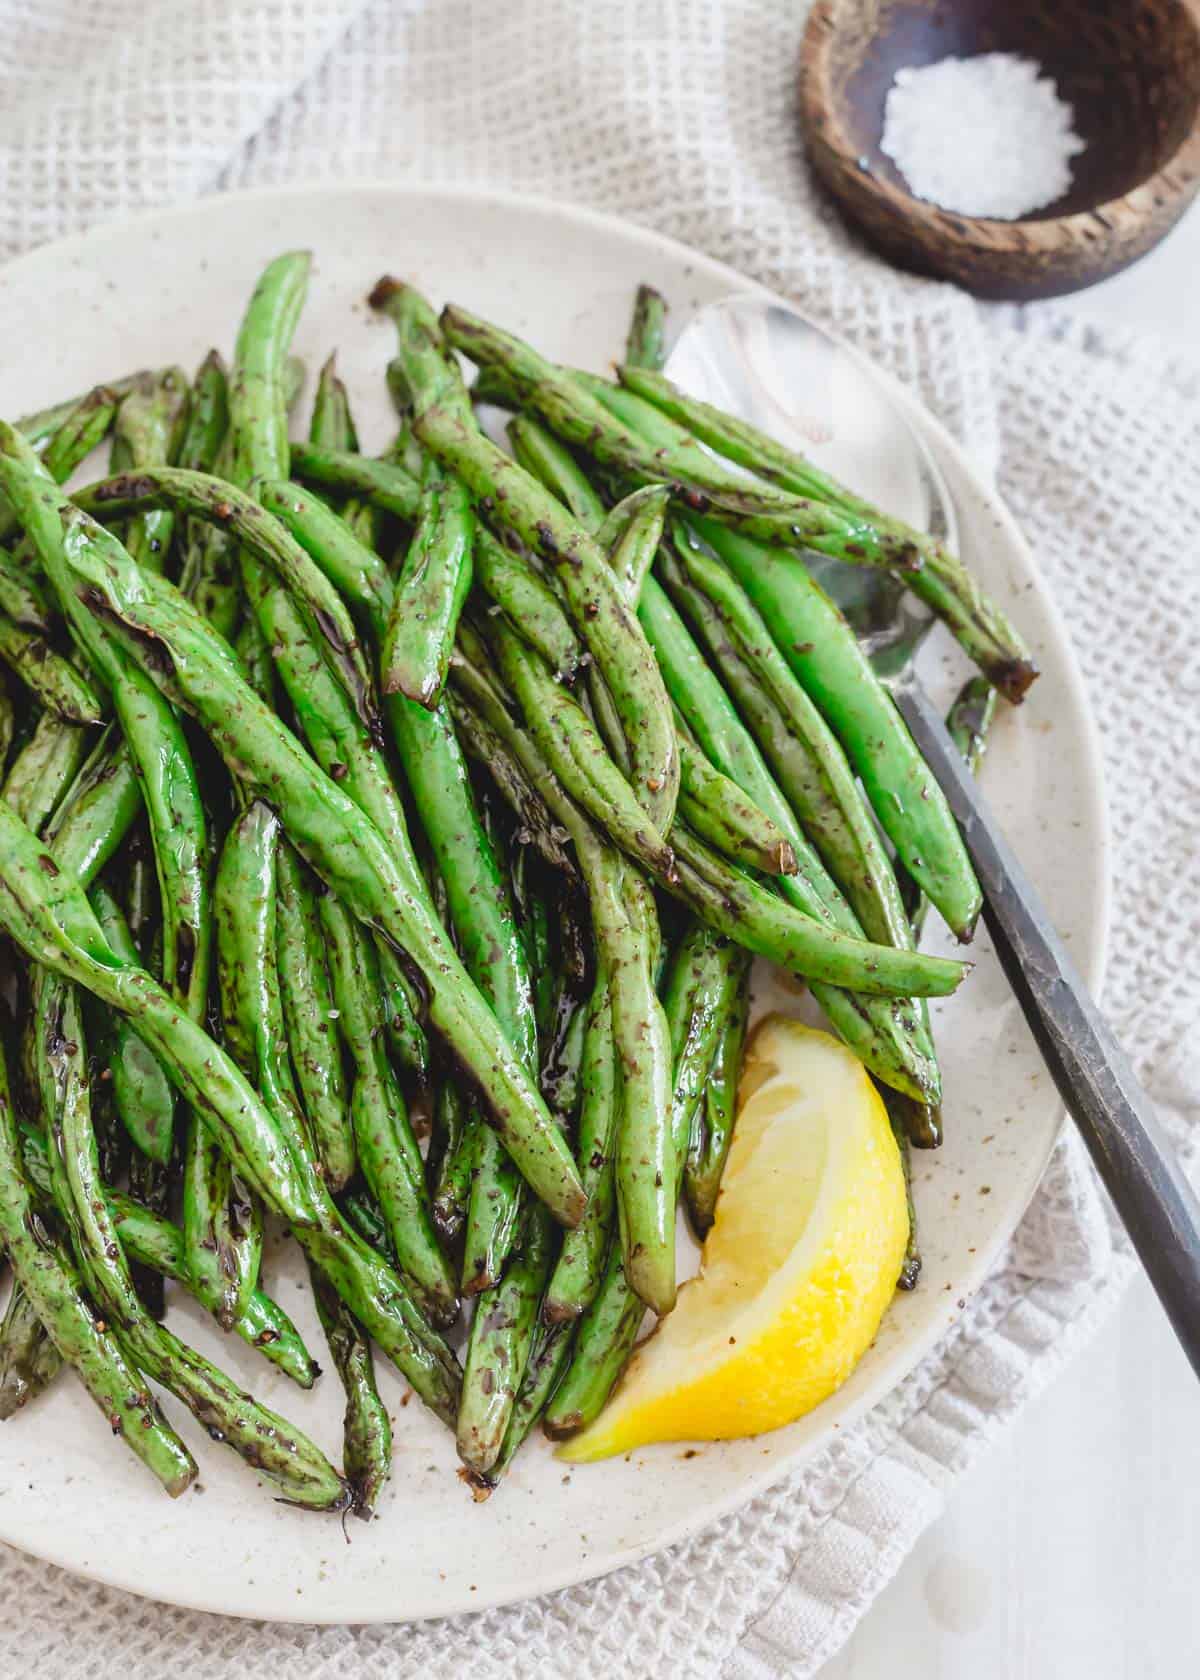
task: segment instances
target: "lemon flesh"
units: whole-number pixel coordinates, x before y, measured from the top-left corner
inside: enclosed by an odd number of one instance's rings
[[[823,1401],[844,1382],[871,1343],[896,1286],[908,1238],[908,1219],[901,1159],[882,1101],[862,1065],[836,1038],[775,1014],[762,1022],[745,1049],[734,1137],[699,1277],[682,1286],[676,1308],[638,1349],[612,1398],[595,1422],[560,1448],[559,1457],[580,1461],[607,1457],[651,1442],[726,1438],[758,1434],[792,1422]]]

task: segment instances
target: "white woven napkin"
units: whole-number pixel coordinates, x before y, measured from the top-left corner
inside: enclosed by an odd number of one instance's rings
[[[1193,535],[1200,494],[1200,379],[1153,347],[1121,341],[1048,312],[981,312],[953,290],[896,275],[856,248],[815,197],[803,165],[794,109],[795,66],[805,7],[764,0],[375,0],[105,0],[0,0],[0,255],[134,209],[225,188],[338,176],[503,184],[620,212],[685,240],[792,295],[914,386],[997,480],[1040,556],[1082,658],[1103,733],[1115,836],[1115,919],[1107,1005],[1170,1129],[1192,1150],[1200,1132],[1200,956],[1197,853],[1200,576]],[[1000,1267],[939,1348],[893,1395],[807,1469],[692,1541],[601,1581],[507,1610],[407,1628],[313,1629],[248,1624],[152,1606],[0,1549],[0,1671],[129,1680],[129,1676],[422,1677],[426,1680],[623,1672],[732,1680],[809,1675],[836,1649],[939,1507],[948,1483],[1092,1328],[1132,1266],[1076,1143],[1065,1141]]]

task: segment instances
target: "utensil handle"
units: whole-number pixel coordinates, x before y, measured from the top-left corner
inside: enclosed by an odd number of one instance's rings
[[[1196,1372],[1200,1376],[1200,1206],[1145,1094],[1116,1040],[1085,987],[1034,888],[1005,839],[929,697],[915,681],[897,686],[896,700],[961,829],[984,893],[984,917],[1005,972],[1066,1106],[1078,1126],[1147,1273]]]

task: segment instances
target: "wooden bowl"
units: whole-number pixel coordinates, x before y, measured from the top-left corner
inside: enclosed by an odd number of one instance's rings
[[[815,0],[804,35],[800,79],[801,119],[812,164],[846,217],[881,253],[900,266],[950,279],[980,296],[1010,299],[1043,298],[1083,288],[1124,268],[1154,246],[1174,224],[1200,188],[1200,0]],[[1022,221],[973,219],[912,196],[893,162],[880,151],[885,99],[897,69],[993,51],[1013,52],[1040,62],[1074,110],[1074,127],[1087,146],[1073,161],[1073,184],[1060,200]]]

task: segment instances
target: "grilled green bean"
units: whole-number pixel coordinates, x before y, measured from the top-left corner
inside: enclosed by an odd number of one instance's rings
[[[846,988],[872,997],[948,996],[963,979],[963,965],[939,961],[932,968],[921,953],[868,944],[827,928],[799,914],[706,847],[679,822],[672,831],[679,882],[679,896],[716,929],[794,973],[826,987]]]
[[[186,374],[178,366],[140,376],[117,410],[114,426],[114,450],[119,442],[122,467],[132,470],[174,462],[183,442],[188,420],[190,393]],[[124,545],[135,560],[159,572],[164,569],[174,536],[175,514],[168,508],[158,508],[133,518],[123,536]]]
[[[214,349],[209,351],[198,369],[192,384],[186,424],[177,448],[170,459],[183,470],[213,474],[227,432],[229,422],[228,385],[223,359],[218,351]]]
[[[444,685],[458,619],[471,585],[473,570],[474,515],[465,487],[429,456],[423,472],[420,504],[416,526],[396,587],[381,651],[382,686],[385,694],[400,694],[428,708],[436,704]]]
[[[188,1451],[163,1417],[111,1327],[86,1304],[78,1274],[63,1248],[43,1226],[32,1204],[24,1172],[3,1050],[0,1046],[0,1234],[14,1272],[34,1310],[65,1362],[71,1365],[115,1434],[119,1435],[173,1497],[184,1492],[196,1475],[196,1466]]]
[[[189,1120],[182,1153],[182,1232],[185,1257],[191,1290],[226,1332],[238,1326],[257,1287],[262,1244],[261,1214],[250,1193],[239,1183],[221,1149],[194,1115]]]
[[[634,309],[626,344],[625,365],[631,368],[659,370],[665,361],[665,329],[667,310],[665,299],[655,288],[643,283],[637,287]]]
[[[464,966],[491,1006],[516,1055],[532,1077],[537,1071],[537,1043],[530,970],[520,939],[509,894],[493,845],[480,821],[461,748],[444,707],[430,711],[401,696],[392,703],[389,714],[399,755],[445,890],[449,920],[454,928]],[[471,1294],[486,1288],[500,1278],[519,1219],[519,1180],[489,1132],[475,1137],[463,1270],[464,1289]]]
[[[359,540],[346,522],[313,493],[292,481],[264,480],[259,488],[262,505],[280,521],[336,588],[364,617],[375,640],[382,639],[396,586],[381,557]]]
[[[304,302],[310,265],[309,253],[293,251],[275,260],[262,272],[240,324],[230,389],[230,478],[241,487],[256,491],[259,481],[285,475],[289,457],[286,404],[286,352]],[[295,562],[290,578],[275,569],[269,577],[262,557],[243,546],[241,554],[242,586],[279,667],[294,706],[299,704],[282,643],[290,640],[292,676],[297,657],[322,664],[328,659],[354,710],[369,731],[376,727],[376,711],[370,672],[341,598],[299,545],[262,510],[255,511],[284,537]],[[293,591],[300,582],[299,600],[285,595],[279,584],[285,579]]]
[[[69,723],[49,712],[43,712],[29,738],[17,754],[4,780],[2,797],[35,832],[39,832],[54,812],[75,778],[90,750],[92,732],[81,726]]]
[[[33,570],[7,549],[0,549],[0,611],[19,626],[29,630],[49,631],[53,624],[53,614],[43,586]]]
[[[52,438],[90,393],[84,393],[23,417],[16,423],[17,427],[36,451],[42,454]],[[110,392],[114,403],[127,394],[141,374],[135,373],[116,380],[106,381],[96,388]]]
[[[475,573],[482,591],[503,610],[512,627],[541,654],[557,677],[570,682],[582,663],[582,648],[568,618],[555,595],[527,559],[517,555],[503,545],[484,526],[477,527],[474,552]]]
[[[424,1012],[419,988],[406,972],[398,951],[385,935],[375,934],[375,943],[381,982],[385,1024],[392,1052],[399,1064],[421,1085],[427,1084],[430,1076],[431,1055],[428,1037],[417,1011]]]
[[[651,899],[648,905],[630,882],[631,870],[611,848],[577,824],[573,837],[588,887],[597,949],[608,973],[613,1016],[613,1038],[621,1095],[615,1143],[615,1176],[618,1219],[626,1275],[632,1289],[660,1315],[670,1310],[675,1300],[674,1203],[670,1157],[669,1106],[671,1051],[665,1016],[655,990],[657,926]]]
[[[235,549],[221,529],[188,515],[176,526],[180,588],[227,639],[231,639],[239,607]],[[217,475],[228,432],[228,383],[223,357],[214,349],[209,352],[195,374],[186,427],[174,463],[186,471]]]
[[[380,989],[373,943],[342,904],[329,893],[320,898],[318,908],[326,939],[339,1028],[355,1069],[351,1087],[350,1110],[358,1159],[368,1186],[382,1209],[397,1260],[435,1322],[447,1325],[458,1315],[458,1297],[450,1268],[439,1246],[424,1181],[422,1161],[403,1098],[380,1039],[377,1004]]]
[[[63,1363],[62,1356],[46,1331],[27,1292],[19,1280],[14,1282],[3,1320],[0,1324],[0,1420],[10,1419],[49,1385],[57,1375]]]
[[[984,678],[970,678],[958,693],[947,714],[947,729],[972,773],[976,774],[984,756],[996,708],[996,690]],[[929,900],[907,872],[902,871],[899,878],[899,888],[904,911],[910,923],[913,943],[919,942],[928,914]]]
[[[230,432],[232,441],[231,480],[240,485],[248,485],[259,478],[284,476],[288,459],[286,378],[286,354],[304,302],[311,263],[308,252],[288,252],[275,259],[262,271],[239,328],[229,392]]]
[[[485,1498],[492,1491],[506,1471],[514,1456],[544,1412],[566,1366],[572,1349],[575,1326],[574,1320],[541,1327],[529,1359],[515,1405],[511,1414],[500,1451],[487,1476],[474,1484],[475,1498]]]
[[[551,1221],[542,1206],[530,1204],[516,1250],[501,1281],[481,1296],[468,1347],[456,1434],[459,1456],[472,1472],[487,1475],[498,1457],[524,1375],[551,1256]]]
[[[466,1098],[452,1078],[442,1077],[435,1096],[435,1134],[437,1149],[432,1161],[433,1171],[430,1179],[433,1217],[436,1229],[447,1247],[452,1247],[463,1230],[467,1216],[478,1136]]]
[[[771,819],[744,796],[737,784],[713,767],[698,747],[681,732],[679,743],[681,778],[679,814],[689,825],[735,862],[774,876],[794,873],[797,866],[793,844]]]
[[[649,485],[634,491],[613,507],[597,530],[597,539],[608,555],[624,597],[635,608],[640,598],[645,578],[654,560],[663,532],[669,501],[669,490],[663,485]]]
[[[117,412],[117,398],[111,388],[100,386],[85,395],[64,419],[61,425],[49,440],[41,457],[46,470],[57,484],[65,483],[86,458],[103,440],[111,428]]]
[[[277,888],[276,948],[281,1004],[295,1077],[328,1186],[335,1194],[347,1185],[355,1172],[356,1156],[344,1068],[335,1023],[334,1008],[323,934],[312,877],[288,841],[280,840],[276,854]]]
[[[103,518],[157,508],[214,522],[237,544],[254,567],[262,589],[270,588],[266,573],[290,590],[306,627],[328,655],[331,666],[359,714],[370,724],[376,717],[370,675],[352,620],[340,596],[282,524],[254,499],[223,479],[172,467],[150,466],[135,472],[122,472],[88,486],[73,498],[77,506]]]
[[[170,1161],[174,1135],[175,1093],[160,1064],[138,1036],[127,1019],[115,1018],[109,1022],[106,1034],[112,1097],[118,1114],[133,1143],[151,1160],[163,1166]],[[128,924],[113,891],[103,882],[96,882],[88,896],[105,939],[123,961],[136,964],[138,956]]]
[[[614,1242],[598,1294],[580,1322],[571,1351],[571,1359],[542,1417],[545,1434],[556,1441],[576,1433],[599,1414],[631,1355],[644,1314],[644,1304],[630,1288],[622,1268],[620,1245]]]
[[[507,435],[514,458],[531,475],[553,492],[585,529],[597,530],[604,521],[605,511],[602,499],[564,445],[540,423],[526,415],[518,415],[508,423]]]
[[[691,1223],[698,1237],[704,1239],[712,1225],[725,1164],[733,1137],[741,1059],[749,1008],[749,974],[743,971],[722,1033],[705,1092],[703,1104],[694,1114],[684,1168],[684,1193]]]
[[[697,439],[641,396],[594,374],[561,368],[556,401],[559,412],[554,424],[568,436],[579,423],[571,408],[583,397],[588,398],[588,413],[599,426],[598,450],[617,468],[622,462],[633,479],[668,480],[686,503],[759,540],[789,547],[808,547],[853,564],[884,566],[902,575],[921,566],[920,559],[907,536],[880,528],[860,516],[819,500],[781,491],[764,477],[733,469],[704,449]],[[607,429],[599,417],[605,411],[610,419]]]
[[[308,438],[317,447],[325,446],[350,451],[358,451],[358,441],[350,411],[347,390],[337,373],[337,352],[332,351],[320,369],[313,405]]]
[[[581,1095],[577,1152],[588,1205],[582,1222],[566,1234],[542,1304],[542,1315],[547,1324],[575,1319],[589,1306],[599,1287],[613,1224],[615,1188],[613,1158],[622,1097],[614,1051],[611,997],[606,975],[598,974],[588,1010],[580,1073]]]
[[[163,972],[167,986],[197,1019],[203,1014],[207,997],[209,938],[206,820],[189,748],[176,715],[141,668],[119,646],[78,597],[67,554],[68,545],[61,510],[65,504],[61,492],[46,482],[26,450],[20,456],[27,472],[16,471],[8,485],[9,498],[34,542],[78,645],[108,686],[118,720],[137,764],[151,830],[163,906]]]
[[[370,1518],[391,1469],[391,1424],[376,1387],[370,1341],[327,1280],[314,1268],[310,1268],[314,1297],[331,1356],[342,1383],[345,1396],[343,1431],[343,1459],[353,1496],[352,1511],[365,1520]]]
[[[629,782],[613,762],[586,713],[515,633],[502,623],[491,627],[491,643],[507,684],[520,705],[528,731],[570,795],[627,854],[668,879],[674,869],[670,845],[654,827]]]
[[[248,805],[228,834],[221,855],[214,892],[221,1013],[226,1047],[245,1075],[253,1081],[284,1130],[295,1157],[307,1161],[311,1136],[296,1093],[280,995],[277,925],[278,903],[277,858],[281,836],[277,816],[257,799]],[[193,1133],[188,1138],[188,1162],[185,1168],[184,1232],[189,1261],[197,1283],[222,1296],[218,1316],[227,1326],[237,1322],[256,1284],[262,1247],[261,1218],[254,1200],[220,1152],[214,1153],[205,1138]]]
[[[48,710],[66,721],[81,725],[95,725],[102,721],[105,707],[92,683],[55,650],[41,633],[22,628],[0,611],[0,658]]]
[[[115,722],[100,735],[91,753],[46,828],[45,838],[60,867],[87,888],[112,858],[142,810],[141,796],[129,749]]]
[[[308,1138],[294,1086],[280,1001],[277,949],[277,863],[281,832],[277,816],[262,799],[248,800],[227,834],[218,865],[214,893],[221,1017],[224,1042],[241,1069],[259,1087],[271,1108],[286,1116],[285,1132],[295,1143]]]
[[[466,753],[491,774],[498,790],[520,822],[523,834],[550,866],[570,880],[577,874],[573,857],[564,845],[567,837],[518,755],[514,755],[485,718],[451,687],[448,691],[447,701],[457,734]],[[469,671],[469,663],[456,657],[452,664],[452,673]]]
[[[390,459],[379,460],[343,451],[317,447],[310,443],[293,443],[290,448],[290,471],[294,478],[332,490],[361,497],[377,508],[410,522],[417,518],[420,498],[420,482],[404,466]]]
[[[51,433],[40,451],[26,438],[29,459],[40,456],[44,472],[57,484],[64,484],[88,455],[101,443],[113,424],[119,399],[111,388],[98,385],[65,409],[60,422]],[[7,541],[20,526],[14,510],[7,506],[0,510],[0,540]],[[15,565],[27,571],[34,558],[31,546],[26,538],[18,543],[13,558]],[[130,387],[142,375],[128,382]]]
[[[918,1244],[916,1216],[912,1185],[910,1140],[896,1115],[891,1113],[892,1125],[903,1169],[909,1232],[906,1248],[896,1286],[900,1290],[908,1292],[916,1288],[922,1266],[922,1260]],[[981,678],[989,693],[994,694],[995,690]]]
[[[700,1107],[748,966],[746,955],[737,946],[698,923],[688,930],[674,955],[664,989],[664,1005],[671,1037],[674,1064],[671,1120],[677,1194],[697,1113]]]
[[[361,1187],[344,1193],[339,1199],[339,1208],[351,1226],[376,1253],[390,1261],[395,1260],[384,1216],[370,1193]]]
[[[894,704],[838,610],[795,558],[748,540],[708,520],[696,520],[696,528],[746,590],[783,655],[839,737],[900,860],[961,938],[970,937],[981,903],[979,887],[948,805],[916,748]]]

